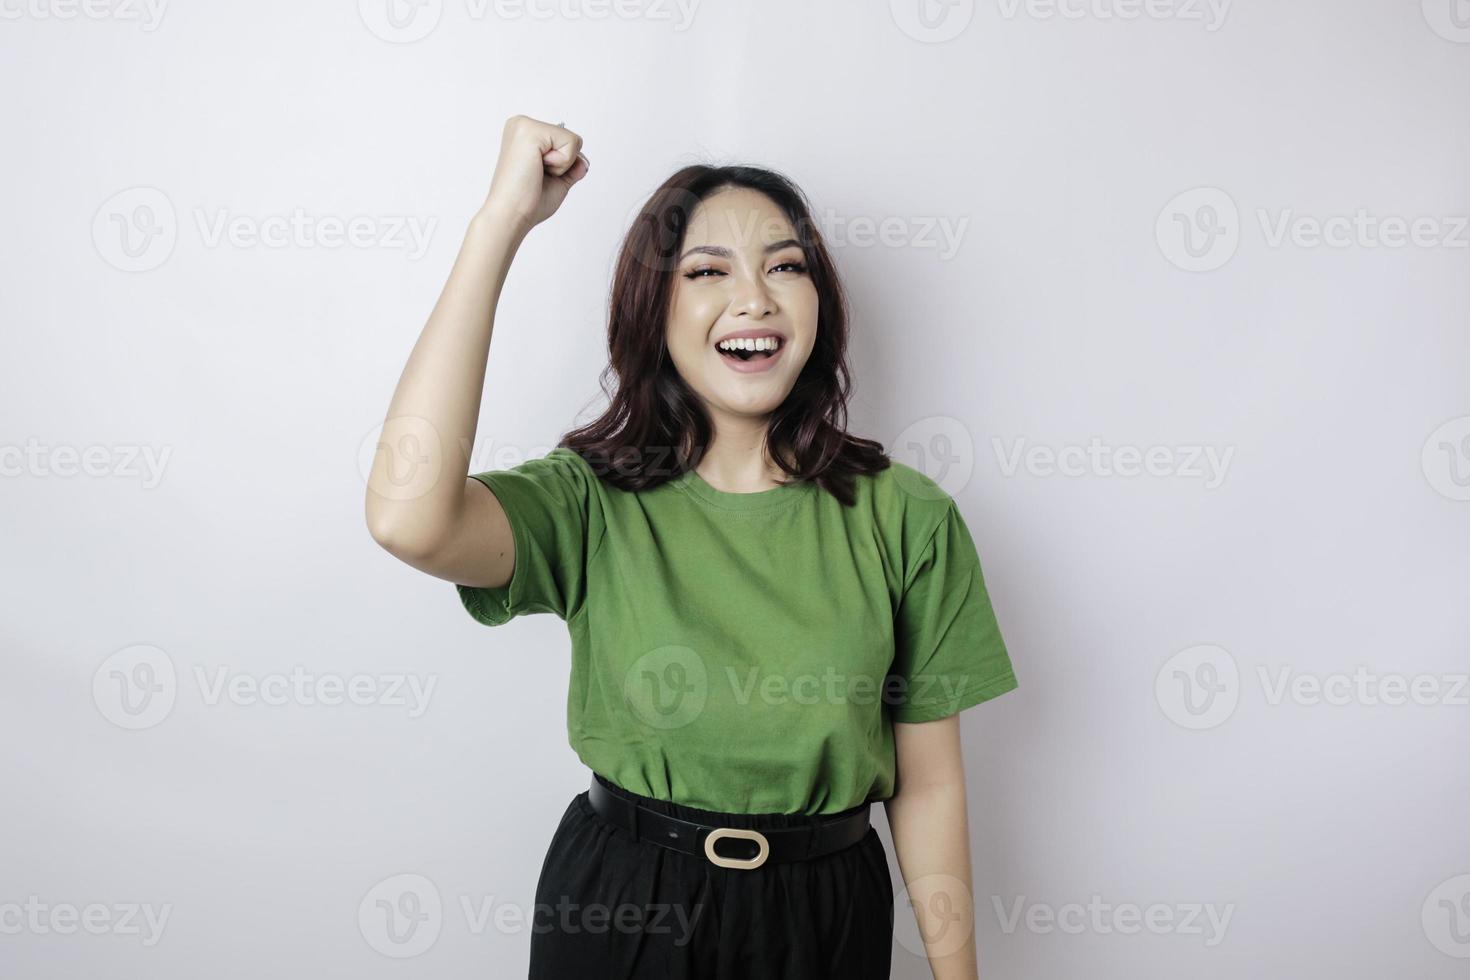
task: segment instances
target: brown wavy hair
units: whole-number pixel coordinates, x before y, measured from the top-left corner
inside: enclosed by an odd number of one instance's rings
[[[812,480],[847,506],[854,502],[853,477],[885,470],[891,463],[879,442],[854,436],[845,431],[851,380],[846,354],[849,333],[847,297],[804,194],[788,177],[768,169],[745,165],[714,166],[690,164],[671,175],[646,201],[621,243],[610,294],[608,329],[609,362],[600,376],[600,386],[611,402],[601,417],[564,435],[559,445],[576,450],[604,481],[625,490],[647,490],[696,467],[713,435],[711,422],[700,400],[682,379],[668,353],[665,334],[679,258],[689,220],[699,203],[725,188],[746,188],[765,194],[791,222],[820,302],[814,349],[785,400],[771,413],[766,436],[768,452],[790,481]]]

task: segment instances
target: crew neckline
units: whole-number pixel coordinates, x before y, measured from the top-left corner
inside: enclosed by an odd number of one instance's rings
[[[786,504],[808,495],[815,489],[815,482],[805,480],[759,491],[745,492],[722,491],[712,486],[691,467],[673,481],[677,486],[706,503],[728,510],[761,510]]]

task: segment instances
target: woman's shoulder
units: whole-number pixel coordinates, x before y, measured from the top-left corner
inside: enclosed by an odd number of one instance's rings
[[[528,457],[513,465],[498,467],[487,471],[491,473],[508,472],[540,479],[552,479],[576,483],[580,483],[596,478],[590,463],[572,449],[564,446],[555,446],[541,455]]]
[[[953,497],[938,481],[922,470],[890,456],[888,466],[863,477],[868,491],[877,507],[885,511],[921,515],[942,515],[953,502]]]
[[[940,482],[919,468],[889,456],[888,465],[857,477],[855,488],[855,507],[845,509],[847,521],[859,520],[872,525],[881,539],[898,545],[904,554],[920,546],[948,519],[955,505],[953,498]]]

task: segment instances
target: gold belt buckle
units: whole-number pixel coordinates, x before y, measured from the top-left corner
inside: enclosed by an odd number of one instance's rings
[[[711,831],[704,839],[704,850],[707,857],[712,863],[722,867],[744,869],[753,869],[763,865],[769,853],[768,840],[758,831],[742,828],[720,827]],[[753,840],[758,843],[759,852],[753,858],[730,858],[721,856],[716,853],[714,847],[715,842],[726,837]]]

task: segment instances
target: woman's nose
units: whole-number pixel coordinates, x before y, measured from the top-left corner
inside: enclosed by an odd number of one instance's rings
[[[775,303],[769,291],[757,280],[746,279],[736,282],[736,294],[732,300],[732,308],[753,315],[765,315],[775,312]]]

